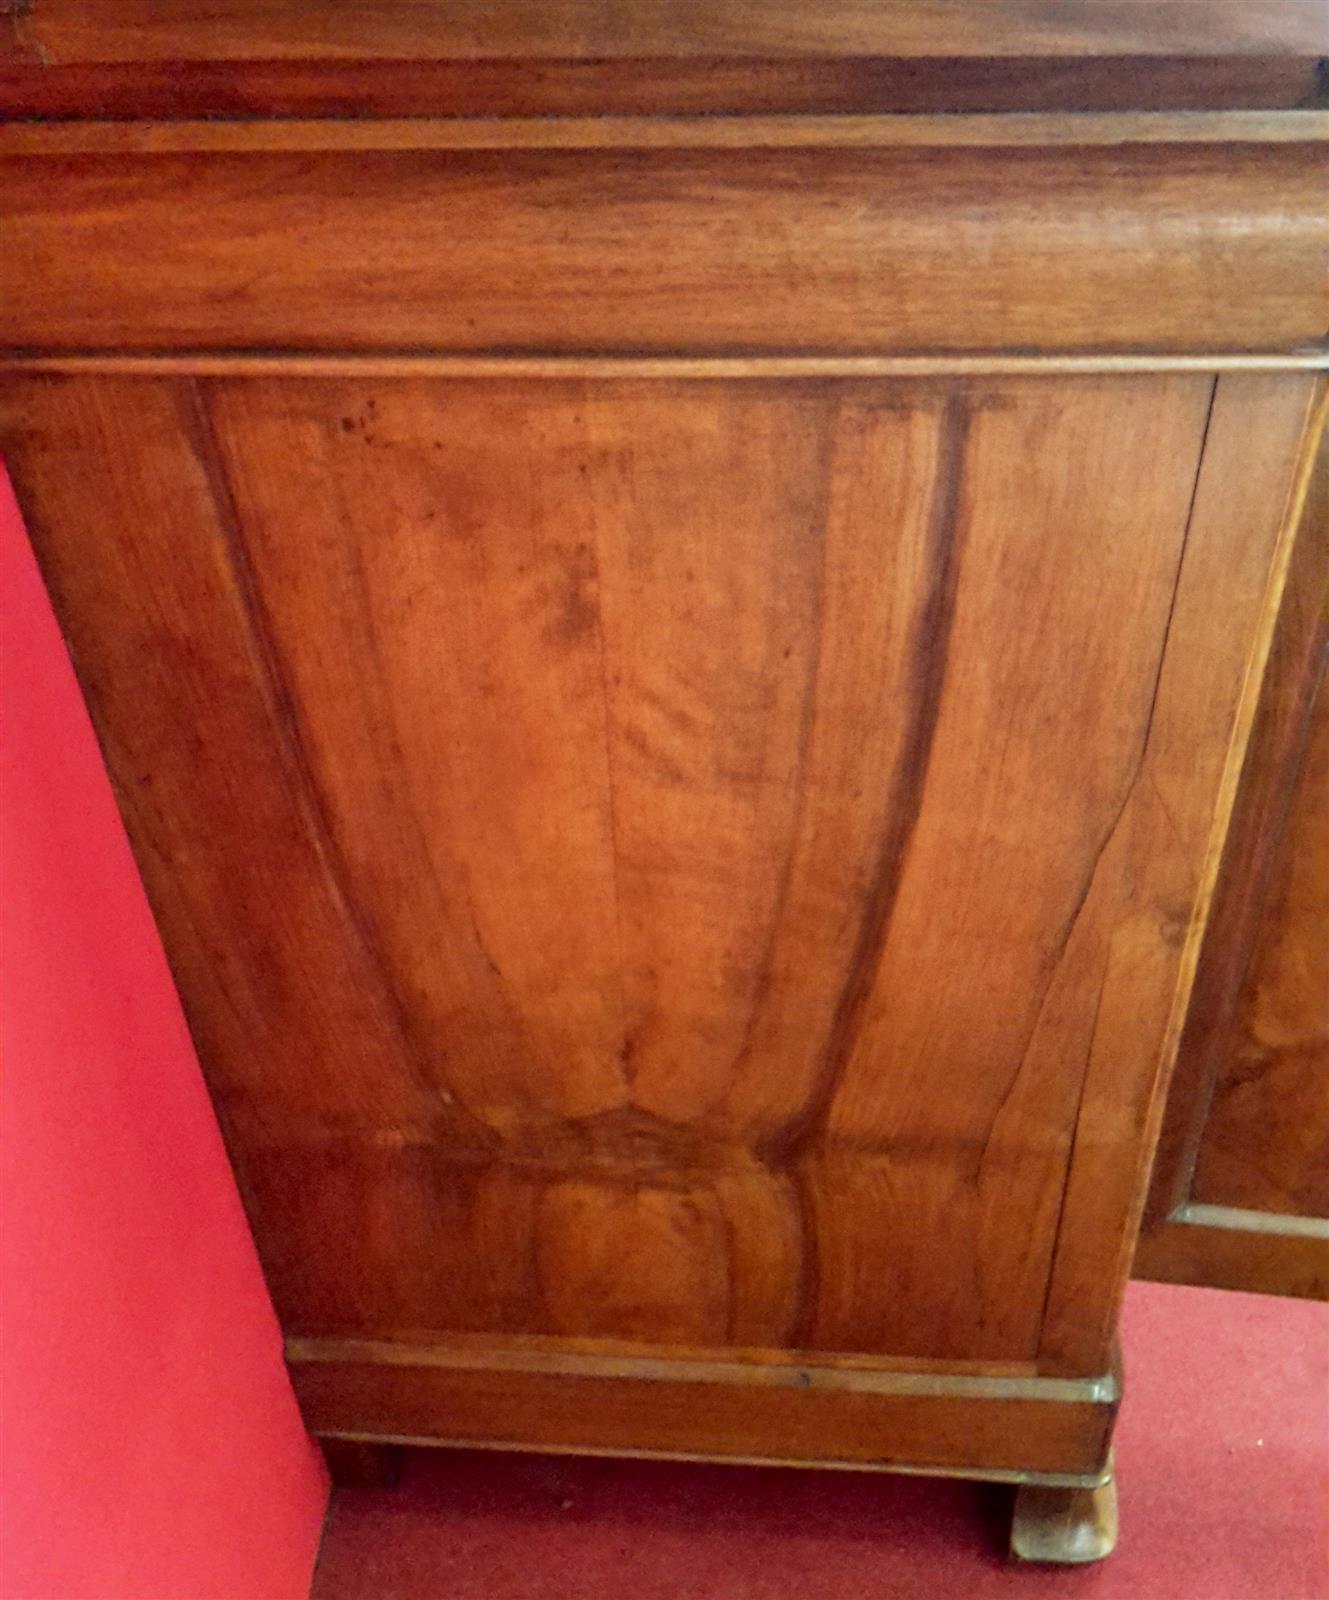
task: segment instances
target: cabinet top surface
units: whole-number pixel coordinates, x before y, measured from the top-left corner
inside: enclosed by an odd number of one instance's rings
[[[865,110],[1140,109],[1302,105],[1316,95],[1327,34],[1321,0],[921,0],[895,4],[864,0],[582,0],[329,0],[318,6],[303,0],[0,0],[0,119],[7,115],[284,114],[289,110],[337,113],[472,113],[476,95],[497,96],[498,111],[582,109],[621,109],[623,72],[636,75],[642,110]],[[405,78],[405,65],[435,72],[428,84]],[[471,73],[464,87],[454,80],[462,65]],[[167,71],[172,99],[162,102]]]
[[[307,0],[0,0],[0,13],[22,18],[21,32],[59,61],[405,58],[503,57],[524,58],[726,55],[942,56],[974,57],[1122,55],[1317,54],[1325,49],[1325,17],[1318,0],[1049,0],[828,0],[812,8],[800,0],[405,0],[332,1],[312,7]]]

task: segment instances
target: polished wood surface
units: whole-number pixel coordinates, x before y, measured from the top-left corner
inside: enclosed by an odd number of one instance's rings
[[[1174,987],[1150,946],[1169,930],[1133,929],[1114,953],[1129,978],[1117,991],[1125,1003],[1121,1013],[1101,1012],[1102,1072],[1090,1068],[1078,1115],[1075,1151],[1060,1228],[1057,1263],[1045,1313],[1042,1359],[1074,1371],[1109,1338],[1134,1246],[1171,1069],[1191,998],[1191,983],[1277,620],[1310,458],[1322,414],[1323,393],[1314,382],[1294,383],[1272,375],[1224,377],[1215,388],[1191,510],[1185,559],[1168,629],[1169,652],[1180,676],[1174,688],[1165,659],[1141,780],[1139,849],[1172,884],[1179,904],[1199,900],[1180,937],[1182,982]],[[1141,1029],[1156,1016],[1163,1040],[1147,1077],[1123,1082],[1113,1067],[1114,1049],[1138,1049]],[[1232,628],[1204,597],[1210,592],[1243,593],[1260,614],[1251,639]],[[1182,776],[1159,778],[1152,767],[1155,753]],[[1187,846],[1204,852],[1198,874],[1188,862]],[[1167,987],[1151,988],[1145,974],[1150,967]],[[1144,1008],[1146,993],[1157,1011]]]
[[[1137,1268],[1142,1275],[1329,1298],[1329,817],[1329,696],[1325,689],[1329,588],[1329,448],[1324,442],[1313,471],[1239,798],[1169,1106]]]
[[[575,1356],[557,1348],[510,1351],[494,1340],[476,1352],[444,1343],[427,1344],[297,1340],[288,1349],[291,1376],[305,1417],[319,1435],[582,1453],[649,1455],[787,1465],[926,1472],[1082,1486],[1102,1481],[1120,1389],[1115,1372],[1084,1382],[837,1368],[826,1364],[783,1364]]]
[[[0,0],[0,115],[7,117],[355,117],[857,112],[1290,108],[1324,101],[1324,22],[1313,0],[1214,0],[1184,7],[1083,0],[1074,5],[1008,0],[978,8],[966,0],[883,6],[840,0],[811,11],[788,0],[651,7],[625,0],[523,0],[498,7],[471,0],[445,5],[378,0],[372,5],[311,7],[296,0],[231,0],[204,6],[187,0]]]
[[[1133,1271],[1137,1278],[1321,1300],[1329,1299],[1329,1250],[1323,1221],[1224,1207],[1205,1207],[1183,1204],[1160,1222],[1147,1224],[1139,1239]]]
[[[1049,1363],[1049,1370],[1104,1370],[1138,1116],[1147,1112],[1279,519],[1312,383],[1308,378],[1180,375],[938,381],[431,381],[7,379],[1,436],[100,728],[289,1331],[323,1334],[466,1330]],[[1264,443],[1235,500],[1228,452],[1254,432]],[[1048,1279],[1062,1211],[1095,1213],[1061,1235],[1062,1277]]]
[[[1269,889],[1269,898],[1234,1017],[1232,1049],[1218,1076],[1193,1179],[1192,1194],[1196,1203],[1329,1219],[1329,931],[1329,834],[1324,803],[1329,792],[1329,702],[1322,669],[1312,705],[1311,723]]]
[[[1325,104],[1327,88],[1315,54],[1175,56],[1139,55],[981,57],[807,56],[756,59],[731,56],[420,60],[305,58],[294,71],[290,62],[259,59],[94,61],[39,64],[13,40],[7,57],[0,14],[0,111],[13,118],[453,117],[619,115],[1162,111],[1301,108]]]
[[[1310,107],[1276,112],[1246,110],[1079,114],[1035,113],[945,114],[712,117],[607,116],[424,118],[292,118],[262,122],[211,119],[26,121],[0,125],[0,155],[202,154],[298,151],[605,150],[947,149],[959,146],[994,149],[1113,148],[1125,145],[1312,145],[1329,141],[1329,110]]]
[[[603,0],[308,7],[283,0],[37,0],[0,17],[0,440],[82,679],[240,1180],[310,1426],[345,1445],[407,1440],[969,1473],[1086,1491],[1102,1487],[1117,1399],[1115,1320],[1212,902],[1224,922],[1223,850],[1267,680],[1304,579],[1294,540],[1325,346],[1329,226],[1319,3],[1156,5],[1041,0],[632,5]],[[1308,1001],[1284,937],[1265,936],[1243,1029],[1268,1054],[1213,1099],[1225,1135],[1187,1214],[1234,1241],[1271,1159],[1239,1160],[1239,1125],[1300,1126]],[[1314,914],[1301,821],[1258,851],[1289,931]],[[1104,1507],[1062,1496],[1043,1508],[1064,1554]]]
[[[1323,143],[1115,144],[1046,144],[1033,147],[892,146],[889,119],[813,147],[751,148],[720,119],[699,119],[693,148],[561,149],[558,118],[533,129],[545,148],[267,150],[262,126],[239,130],[255,148],[193,153],[0,155],[0,346],[91,349],[570,350],[681,353],[1057,349],[1286,350],[1323,335],[1329,223],[1322,200],[1327,167]],[[778,119],[781,140],[809,137],[798,119]]]
[[[0,373],[201,378],[228,377],[514,379],[684,379],[975,378],[1166,374],[1187,373],[1194,375],[1297,373],[1319,375],[1329,371],[1329,347],[1313,345],[1282,353],[1210,352],[1205,354],[1120,352],[1043,355],[1027,353],[852,356],[765,355],[757,356],[455,355],[417,352],[388,355],[194,352],[173,354],[0,352]]]
[[[1079,0],[1071,7],[1054,0],[1004,0],[979,8],[969,0],[913,0],[907,5],[880,5],[871,0],[833,0],[812,10],[794,0],[680,0],[668,6],[632,4],[630,0],[517,0],[452,0],[446,5],[377,0],[351,8],[335,5],[312,8],[301,0],[171,0],[32,0],[31,4],[5,0],[29,54],[53,63],[70,62],[365,58],[599,58],[838,55],[995,57],[1103,55],[1323,54],[1324,16],[1314,0],[1209,0],[1203,5],[1158,6],[1146,0]]]

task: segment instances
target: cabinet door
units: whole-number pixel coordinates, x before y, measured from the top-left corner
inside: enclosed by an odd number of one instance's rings
[[[1326,435],[1312,475],[1183,1038],[1135,1269],[1138,1276],[1295,1295],[1329,1297],[1329,686],[1325,675],[1329,644],[1329,442]]]

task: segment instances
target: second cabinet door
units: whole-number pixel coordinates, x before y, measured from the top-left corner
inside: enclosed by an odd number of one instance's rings
[[[1329,438],[1326,434],[1314,467],[1298,535],[1176,1071],[1136,1271],[1142,1276],[1293,1295],[1329,1298],[1329,684],[1326,680],[1329,627]]]

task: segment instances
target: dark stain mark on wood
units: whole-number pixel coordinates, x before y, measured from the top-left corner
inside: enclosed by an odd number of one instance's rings
[[[911,696],[892,795],[853,950],[814,1088],[802,1110],[765,1144],[763,1154],[773,1167],[788,1168],[795,1164],[825,1122],[858,1033],[863,1011],[872,987],[921,805],[941,703],[965,531],[963,479],[973,411],[964,393],[954,393],[943,406],[927,540],[929,568],[927,592],[916,619],[912,647]]]

